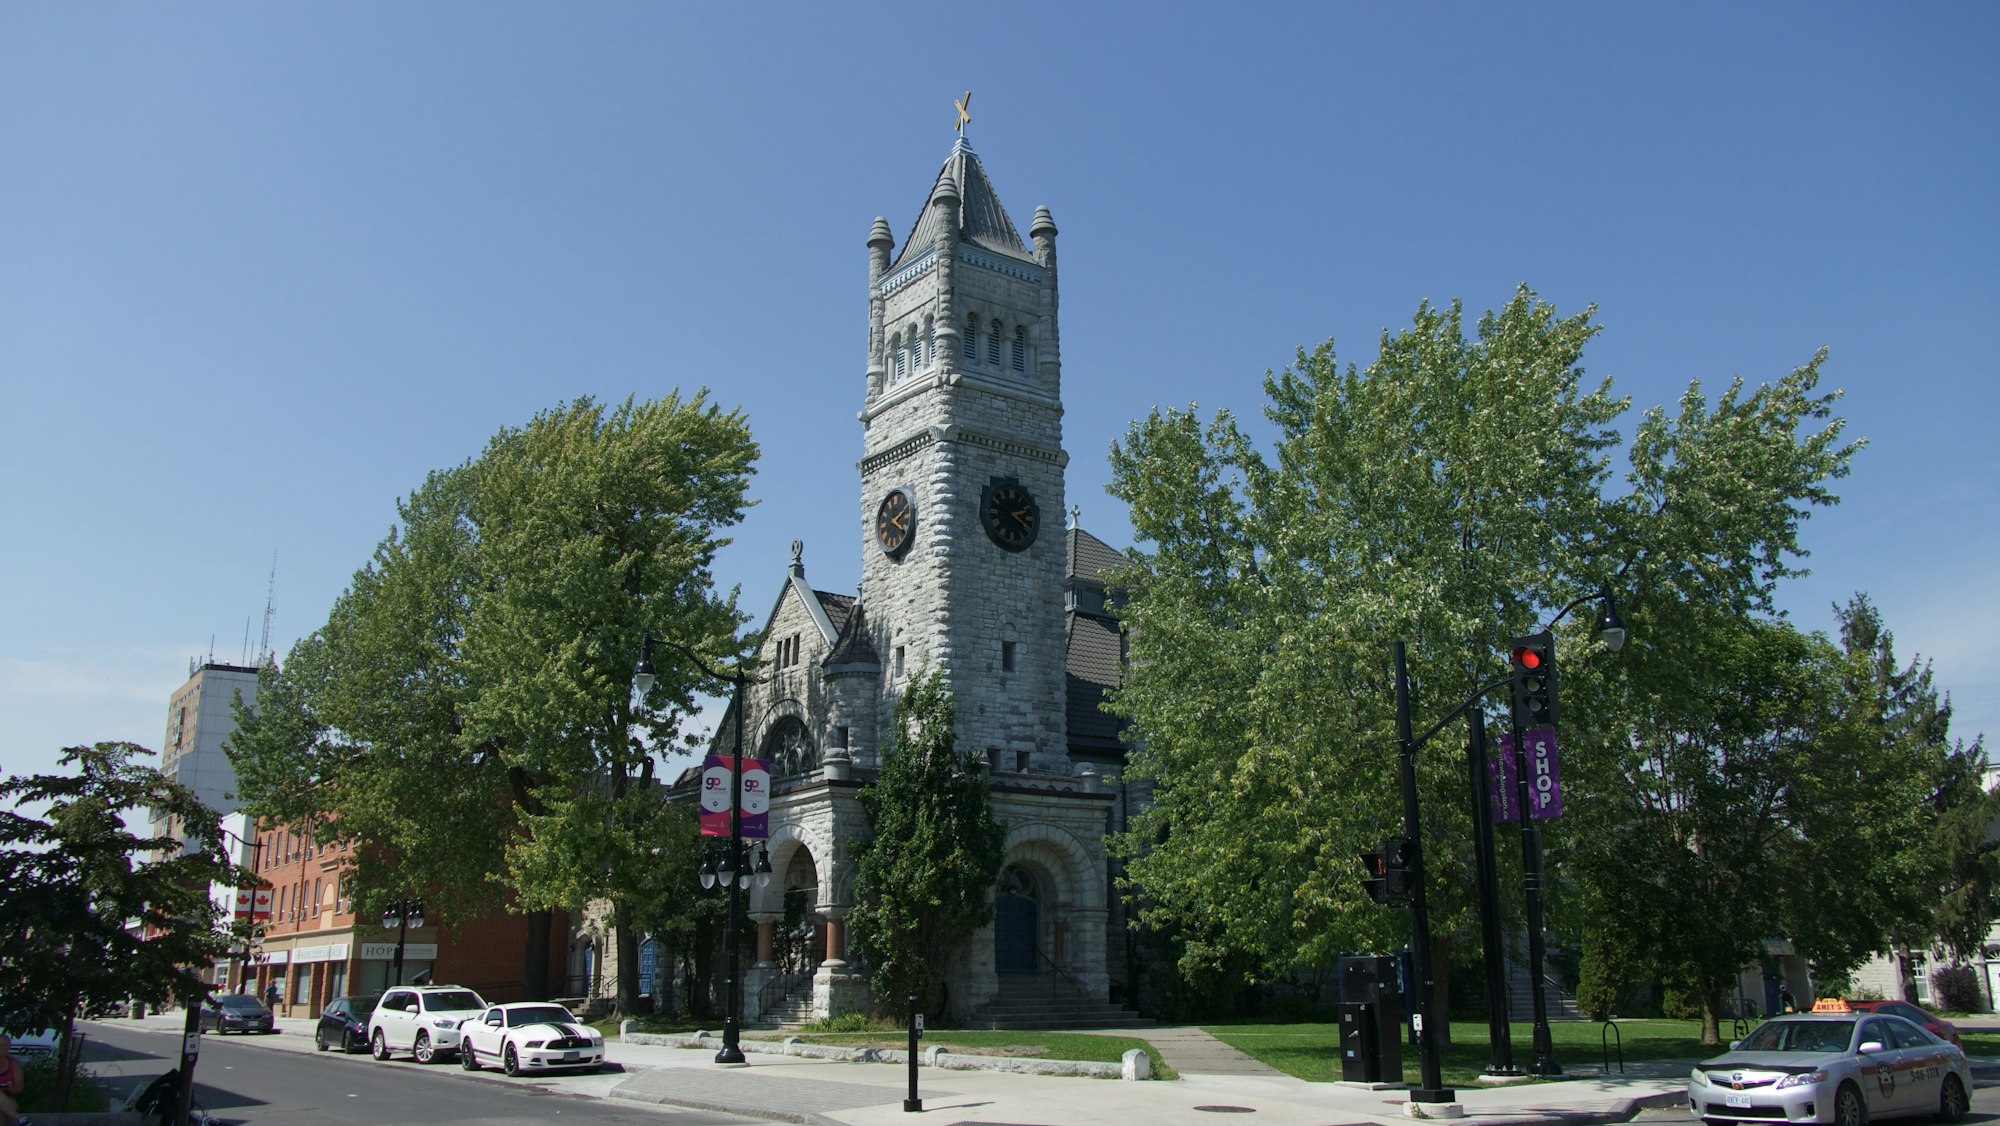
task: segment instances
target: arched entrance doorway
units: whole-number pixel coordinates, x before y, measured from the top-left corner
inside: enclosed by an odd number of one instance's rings
[[[819,882],[816,866],[809,852],[800,847],[793,855],[787,867],[784,880],[783,915],[777,929],[774,956],[781,972],[788,974],[809,973],[827,958],[825,926],[817,912]]]
[[[1017,864],[1003,870],[996,898],[994,933],[996,971],[1001,974],[1033,974],[1039,971],[1036,944],[1040,924],[1041,888],[1033,875]]]

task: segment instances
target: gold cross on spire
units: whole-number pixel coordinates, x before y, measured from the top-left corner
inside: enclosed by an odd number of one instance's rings
[[[957,109],[957,121],[956,130],[962,137],[965,127],[970,121],[969,106],[972,93],[968,90],[961,99],[957,99],[954,103]]]

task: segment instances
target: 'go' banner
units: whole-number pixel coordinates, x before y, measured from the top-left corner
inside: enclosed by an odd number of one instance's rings
[[[711,754],[705,757],[701,785],[701,835],[706,836],[730,836],[731,784],[736,757]],[[765,760],[747,757],[742,760],[741,783],[742,793],[741,836],[746,839],[766,839],[768,835],[768,817],[770,794],[769,763]]]

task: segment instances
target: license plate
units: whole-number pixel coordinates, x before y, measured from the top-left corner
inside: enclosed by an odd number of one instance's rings
[[[1730,1108],[1749,1108],[1752,1104],[1749,1096],[1741,1094],[1728,1094],[1725,1099],[1725,1105]]]
[[[576,1061],[579,1057],[579,1053],[575,1051],[567,1051],[563,1053],[563,1061],[570,1062]]]

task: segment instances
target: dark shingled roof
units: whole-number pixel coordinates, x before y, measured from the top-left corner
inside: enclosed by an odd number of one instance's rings
[[[1108,570],[1126,563],[1122,554],[1081,528],[1072,528],[1068,531],[1067,554],[1067,574],[1072,580],[1079,579],[1103,583]]]
[[[865,616],[865,608],[852,598],[847,598],[843,610],[842,631],[832,650],[821,664],[825,666],[880,664],[880,659],[872,644]]]
[[[849,615],[854,611],[857,601],[856,596],[836,594],[815,590],[814,593],[834,628],[836,640],[846,631]]]
[[[1071,614],[1068,620],[1067,653],[1067,719],[1069,744],[1080,747],[1121,748],[1118,736],[1121,721],[1099,709],[1108,689],[1116,685],[1119,679],[1122,652],[1121,639],[1115,623],[1103,619]]]
[[[923,253],[934,244],[943,226],[943,210],[932,206],[938,185],[948,173],[955,182],[960,202],[959,240],[1030,262],[1036,261],[1028,252],[977,157],[961,136],[941,169],[938,178],[896,260],[897,265],[914,253]]]

